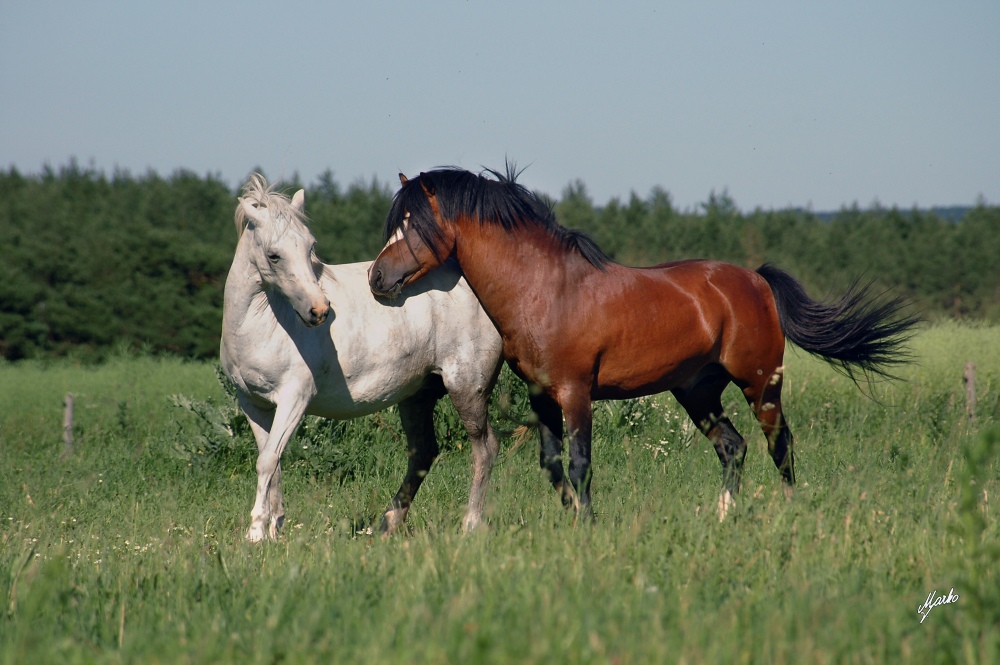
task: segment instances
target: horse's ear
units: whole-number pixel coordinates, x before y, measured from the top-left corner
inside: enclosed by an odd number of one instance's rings
[[[406,185],[408,181],[408,179],[403,173],[399,173],[398,175],[399,179],[401,185]]]
[[[238,200],[244,213],[250,220],[258,222],[262,219],[262,215],[257,206],[245,199],[241,197]]]
[[[291,202],[291,205],[300,212],[304,212],[305,202],[305,193],[304,189],[299,189],[294,195]]]
[[[434,197],[436,193],[434,185],[430,182],[425,173],[420,173],[420,182],[423,190],[428,197]]]

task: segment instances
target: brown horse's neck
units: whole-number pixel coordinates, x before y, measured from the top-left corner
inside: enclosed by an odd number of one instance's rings
[[[461,221],[456,245],[456,255],[467,281],[479,299],[484,309],[502,330],[529,317],[537,320],[550,315],[555,304],[562,306],[578,296],[582,280],[600,271],[584,259],[576,250],[564,247],[544,229],[524,228],[511,232],[498,226],[471,221]]]

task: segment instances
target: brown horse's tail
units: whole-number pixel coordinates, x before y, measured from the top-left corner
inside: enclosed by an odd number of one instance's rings
[[[822,358],[856,382],[855,370],[859,368],[869,381],[875,375],[892,378],[889,369],[912,359],[904,346],[912,336],[920,317],[902,314],[908,303],[903,298],[881,299],[871,297],[871,284],[859,285],[856,281],[841,298],[831,303],[820,303],[810,298],[801,284],[787,273],[769,264],[765,264],[756,270],[768,283],[775,299],[779,321],[786,338],[805,350]]]

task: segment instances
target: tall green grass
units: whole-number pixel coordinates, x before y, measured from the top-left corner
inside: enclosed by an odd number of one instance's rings
[[[45,363],[0,364],[0,661],[7,663],[542,662],[619,663],[1000,662],[998,536],[1000,328],[945,325],[928,328],[913,341],[918,362],[903,369],[902,382],[876,384],[867,398],[850,381],[797,350],[787,352],[784,406],[795,435],[799,487],[793,500],[786,501],[762,436],[735,389],[725,399],[750,448],[736,512],[720,525],[714,511],[722,474],[711,445],[687,426],[670,396],[597,405],[594,450],[594,526],[575,526],[538,470],[536,438],[505,437],[488,499],[488,528],[467,536],[458,531],[471,476],[469,457],[449,404],[438,407],[445,447],[411,511],[408,534],[386,540],[367,534],[402,478],[406,460],[397,416],[391,412],[339,426],[308,422],[287,451],[284,467],[287,519],[280,541],[252,547],[243,541],[255,484],[252,441],[244,433],[212,445],[210,427],[169,398],[177,394],[223,413],[229,403],[210,365],[122,355],[98,367]],[[61,438],[62,400],[67,391],[76,395],[76,449],[66,455]],[[975,424],[966,419],[962,371],[966,361],[977,362],[978,415]],[[917,609],[933,590],[946,596],[953,587],[959,601],[933,609],[922,624]],[[524,402],[514,394],[514,415]]]

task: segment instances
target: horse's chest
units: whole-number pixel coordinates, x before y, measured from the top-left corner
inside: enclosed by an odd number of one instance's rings
[[[266,398],[270,401],[280,384],[278,377],[270,373],[252,367],[250,368],[244,368],[241,373],[245,390],[248,394],[260,396]]]
[[[241,345],[230,345],[229,372],[233,380],[241,391],[259,403],[276,404],[278,392],[288,385],[290,377],[302,374],[296,370],[301,363],[300,359],[290,357],[283,345],[263,346],[245,343]]]

